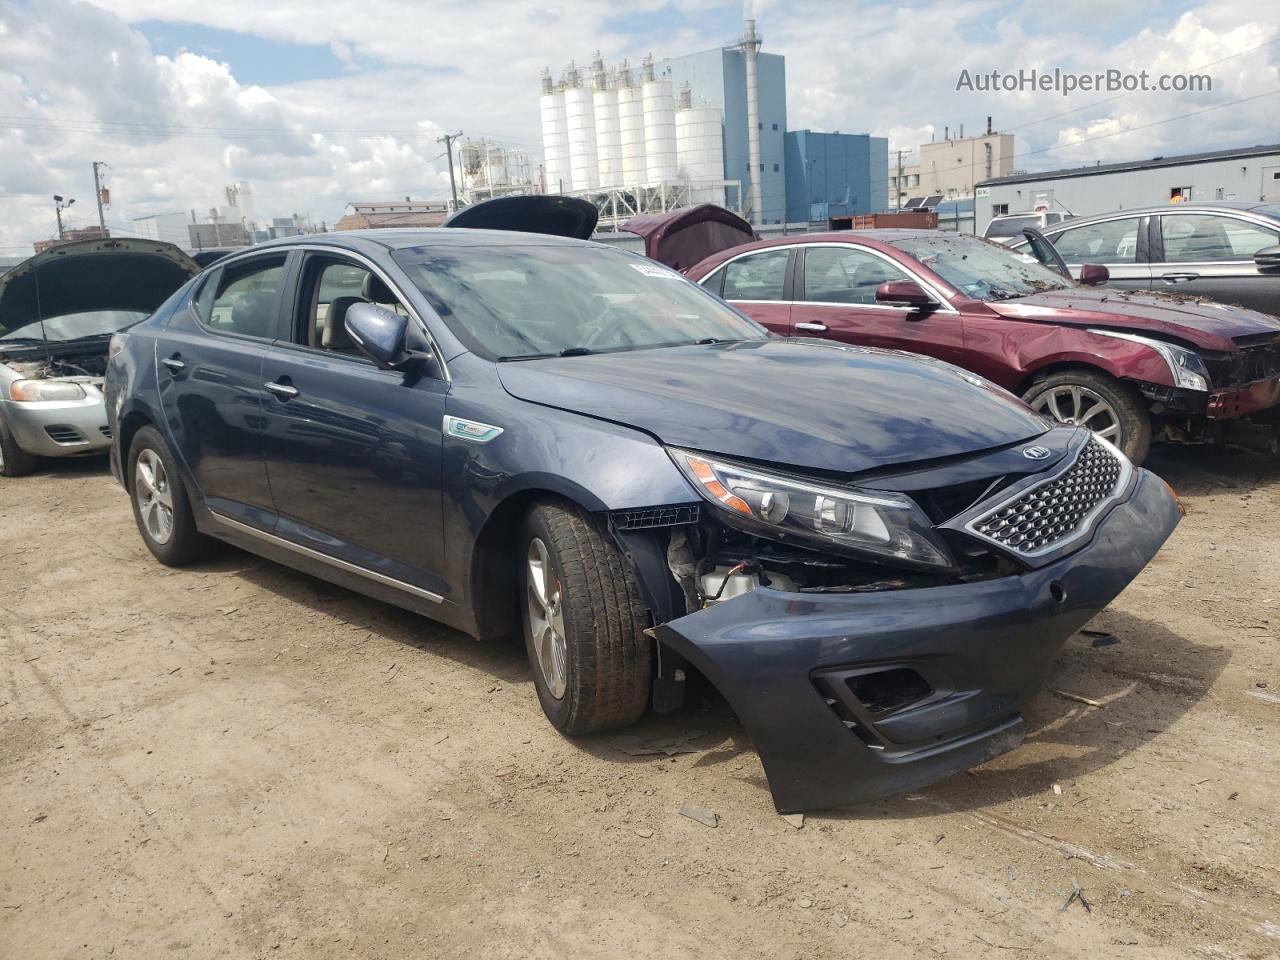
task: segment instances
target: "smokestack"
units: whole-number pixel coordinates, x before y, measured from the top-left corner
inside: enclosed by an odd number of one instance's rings
[[[949,126],[944,126],[944,140],[950,141],[949,130]]]
[[[748,213],[748,220],[755,224],[761,223],[762,197],[760,175],[761,171],[760,148],[759,94],[757,70],[757,60],[761,42],[757,33],[752,0],[744,0],[744,28],[740,48],[744,55],[747,102],[748,141],[750,172],[750,201]]]
[[[964,128],[962,123],[959,128],[958,139],[964,139]]]
[[[986,130],[986,135],[990,136],[993,132],[992,125],[992,117],[988,115],[987,119]]]

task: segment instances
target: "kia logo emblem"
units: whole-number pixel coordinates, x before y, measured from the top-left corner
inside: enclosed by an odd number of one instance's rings
[[[1022,449],[1023,456],[1029,459],[1038,461],[1048,458],[1051,454],[1051,450],[1044,446],[1037,445]]]

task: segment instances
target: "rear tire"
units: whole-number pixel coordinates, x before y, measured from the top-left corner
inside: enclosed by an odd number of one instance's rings
[[[1060,421],[1086,426],[1122,450],[1135,465],[1140,465],[1147,455],[1152,439],[1152,427],[1150,413],[1140,394],[1130,385],[1099,371],[1083,369],[1073,369],[1055,373],[1036,381],[1022,398],[1036,410]]]
[[[214,545],[214,541],[200,533],[196,527],[190,501],[175,460],[159,431],[150,425],[138,430],[131,444],[126,469],[135,520],[144,541],[155,557],[163,564],[176,567],[185,565],[208,556]]]
[[[550,722],[565,735],[579,735],[623,727],[637,722],[648,708],[654,643],[642,633],[647,623],[633,574],[603,523],[575,506],[550,501],[535,505],[526,518],[516,557],[521,569],[521,599],[525,639],[539,700]]]
[[[0,420],[0,476],[15,477],[31,473],[37,466],[37,458],[23,450],[19,446],[16,439],[3,420]]]

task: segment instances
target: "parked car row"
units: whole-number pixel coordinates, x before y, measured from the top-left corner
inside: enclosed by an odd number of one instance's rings
[[[1078,284],[1030,256],[979,240],[911,230],[759,240],[730,212],[703,206],[639,224],[650,258],[584,241],[596,223],[592,205],[567,197],[504,198],[463,211],[445,229],[370,231],[288,238],[230,254],[196,275],[184,274],[149,318],[111,336],[102,392],[113,470],[129,494],[140,536],[163,564],[191,563],[221,540],[484,637],[523,633],[539,701],[554,727],[571,736],[615,728],[680,704],[690,670],[698,670],[727,699],[759,750],[776,806],[785,812],[836,806],[915,788],[1010,750],[1023,738],[1022,708],[1041,686],[1060,646],[1136,577],[1180,520],[1178,501],[1162,481],[1136,464],[1158,426],[1264,415],[1280,374],[1257,344],[1280,344],[1280,322],[1240,309],[1198,310]]]

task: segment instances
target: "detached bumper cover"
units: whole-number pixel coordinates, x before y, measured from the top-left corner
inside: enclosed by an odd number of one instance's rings
[[[1090,541],[1067,557],[1018,576],[954,586],[860,594],[785,593],[764,588],[657,627],[658,638],[701,670],[728,700],[759,751],[777,808],[784,813],[841,806],[913,790],[985,761],[1017,746],[1023,738],[1022,708],[1039,690],[1062,643],[1123,590],[1155,554],[1181,518],[1178,506],[1164,482],[1141,469],[1130,493],[1096,526]],[[879,713],[858,702],[858,676],[894,670],[924,679],[928,695]]]

